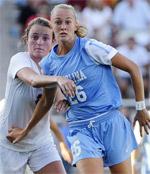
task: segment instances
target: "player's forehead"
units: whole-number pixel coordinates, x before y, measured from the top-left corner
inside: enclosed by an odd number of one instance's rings
[[[54,20],[61,19],[66,19],[75,20],[75,16],[74,12],[70,9],[60,8],[56,8],[53,13],[51,17],[53,21]]]
[[[50,35],[52,33],[52,29],[49,28],[49,27],[37,24],[36,24],[32,26],[29,33],[31,34],[35,33],[44,34]]]

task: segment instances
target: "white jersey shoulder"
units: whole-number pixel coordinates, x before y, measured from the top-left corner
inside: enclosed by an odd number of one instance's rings
[[[32,67],[30,61],[30,57],[28,52],[20,52],[18,53],[13,56],[12,57],[10,61],[8,72],[12,78],[15,78],[17,72],[23,68],[26,67]]]
[[[91,39],[87,41],[85,45],[85,48],[88,54],[92,57],[96,64],[102,64],[109,65],[113,64],[111,62],[111,59],[119,52],[116,49],[109,45],[107,45],[103,43],[93,39]]]
[[[27,52],[19,52],[17,53],[11,57],[11,61],[18,60],[22,59],[21,60],[21,61],[25,60],[22,58],[28,58],[29,57],[29,53]]]

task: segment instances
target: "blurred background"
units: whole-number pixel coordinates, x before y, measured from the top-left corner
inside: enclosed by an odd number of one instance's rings
[[[4,98],[6,81],[7,71],[8,66],[11,56],[12,56],[19,51],[24,51],[20,38],[26,26],[30,20],[38,16],[41,16],[50,19],[50,12],[54,5],[61,3],[65,3],[73,5],[77,11],[79,20],[81,24],[87,27],[88,31],[88,37],[94,38],[107,44],[109,44],[116,48],[123,54],[138,64],[141,69],[144,81],[145,94],[147,107],[150,111],[150,0],[0,0],[0,100]],[[143,135],[145,136],[141,139],[138,132],[138,126],[137,124],[134,130],[140,148],[132,156],[134,174],[150,174],[150,136]],[[131,123],[132,124],[135,113],[135,107],[134,94],[129,76],[128,74],[117,69],[113,68],[117,80],[120,87],[123,99],[123,105],[122,110]],[[52,116],[58,124],[60,129],[65,136],[67,133],[67,126],[63,114],[58,115],[53,108],[52,112]],[[70,165],[64,162],[68,174],[78,174],[78,171]],[[104,173],[109,173],[107,168]],[[27,173],[31,173],[29,170]]]

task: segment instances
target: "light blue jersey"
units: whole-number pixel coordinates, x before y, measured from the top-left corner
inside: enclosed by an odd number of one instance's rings
[[[89,39],[85,39],[77,38],[75,42],[74,47],[64,56],[58,56],[56,53],[57,49],[57,45],[53,48],[51,52],[47,58],[43,59],[41,65],[47,75],[54,75],[65,76],[74,81],[77,87],[76,92],[76,96],[73,98],[67,98],[71,105],[71,107],[67,113],[67,120],[69,124],[69,130],[68,139],[71,145],[71,149],[73,156],[73,165],[77,164],[80,160],[88,158],[103,158],[104,166],[111,166],[120,163],[129,158],[131,153],[137,146],[136,142],[131,126],[126,118],[122,114],[118,109],[121,105],[121,98],[120,91],[116,82],[113,76],[111,68],[111,60],[117,53],[116,49],[95,40]]]
[[[92,39],[77,38],[73,47],[66,55],[62,56],[58,56],[56,53],[57,49],[57,45],[53,48],[48,57],[44,58],[41,64],[43,69],[47,75],[52,75],[65,76],[74,81],[77,87],[76,92],[76,96],[73,98],[69,97],[68,99],[70,103],[71,107],[67,113],[67,118],[68,122],[83,120],[92,118],[93,117],[106,112],[117,109],[121,106],[121,98],[120,91],[112,72],[111,65],[111,60],[117,53],[116,49],[112,47]]]

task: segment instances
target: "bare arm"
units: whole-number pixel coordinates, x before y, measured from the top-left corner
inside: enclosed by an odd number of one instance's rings
[[[54,133],[56,137],[59,142],[65,142],[64,136],[62,135],[56,123],[51,119],[50,120],[50,127],[51,129]]]
[[[63,112],[64,113],[65,112],[69,109],[70,105],[66,98],[65,97],[62,93],[60,89],[58,87],[56,94],[54,105],[57,112]]]
[[[45,87],[44,92],[35,109],[35,111],[34,111],[30,121],[26,127],[26,128],[22,130],[19,128],[13,128],[9,130],[9,133],[7,137],[11,142],[13,141],[14,143],[20,141],[23,137],[27,135],[30,130],[37,124],[48,111],[52,105],[55,94],[56,93],[57,85],[58,84],[63,92],[67,95],[73,96],[75,92],[75,85],[73,81],[68,79],[64,77],[62,77],[39,75],[31,69],[29,68],[24,68],[17,72],[17,73],[16,77],[20,79],[26,83],[34,87]]]
[[[32,115],[31,119],[27,125],[24,129],[18,128],[12,128],[7,132],[9,132],[7,136],[7,137],[11,142],[15,143],[19,141],[28,134],[33,127],[44,117],[49,110],[51,106],[52,106],[56,91],[56,87],[54,87],[50,89],[45,87],[44,92],[42,96],[37,104],[35,109]]]
[[[51,77],[44,75],[40,75],[35,72],[35,71],[30,68],[25,68],[21,69],[20,71],[18,71],[16,76],[23,81],[33,87],[37,87],[37,88],[46,86],[50,84],[51,83],[57,83],[57,76],[51,76]]]
[[[115,67],[125,71],[129,73],[130,74],[133,85],[134,90],[135,94],[136,101],[139,101],[144,100],[144,89],[142,76],[139,68],[136,64],[127,58],[122,55],[118,53],[113,59],[112,57],[112,65]]]
[[[50,122],[51,122],[50,127],[51,129],[54,133],[56,137],[59,142],[61,153],[61,154],[65,161],[68,161],[66,162],[71,163],[72,159],[72,155],[70,150],[69,150],[67,145],[66,145],[64,136],[63,135],[60,131],[56,123],[51,119]]]
[[[140,101],[144,101],[144,88],[142,76],[139,68],[136,64],[128,59],[122,55],[118,53],[118,54],[113,57],[112,60],[112,65],[116,67],[129,73],[131,77],[132,82],[134,91],[135,93],[135,98],[137,102]],[[134,120],[134,125],[136,121],[138,121],[140,126],[140,133],[142,137],[142,126],[147,134],[148,134],[148,129],[150,129],[150,117],[148,112],[145,108],[141,110],[138,110]]]
[[[57,88],[55,87],[50,89],[48,88],[44,88],[44,92],[34,111],[32,117],[30,121],[26,127],[25,130],[28,132],[38,123],[49,110],[51,107],[52,106],[56,91]]]
[[[75,85],[73,81],[68,79],[64,77],[58,76],[54,76],[40,75],[38,74],[30,68],[25,68],[21,69],[21,70],[17,72],[16,77],[17,77],[26,83],[32,86],[33,87],[37,87],[37,88],[41,87],[45,87],[49,85],[52,87],[56,87],[57,85],[58,84],[63,93],[70,96],[74,96],[75,94]]]

